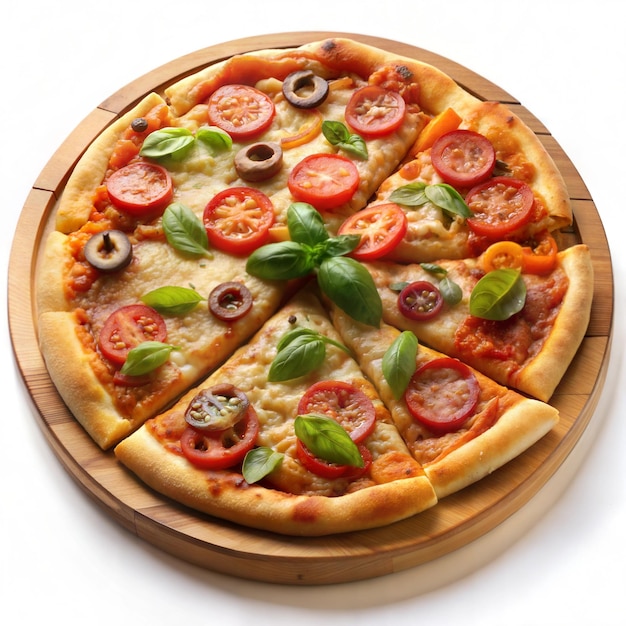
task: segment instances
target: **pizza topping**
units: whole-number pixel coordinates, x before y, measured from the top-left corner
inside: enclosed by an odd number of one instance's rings
[[[360,183],[360,175],[354,163],[349,159],[341,155],[321,153],[308,156],[295,165],[289,176],[288,183],[289,190],[296,200],[309,203],[320,211],[333,209],[351,200]]]
[[[322,131],[324,136],[329,143],[359,158],[364,160],[368,158],[368,153],[367,146],[364,140],[360,135],[350,132],[346,125],[338,121],[325,120],[322,125]]]
[[[281,146],[273,141],[268,143],[254,143],[241,149],[236,155],[234,160],[234,164],[238,174],[242,179],[252,182],[257,182],[269,179],[276,175],[282,167],[283,161],[283,154]]]
[[[406,109],[406,103],[402,96],[396,91],[390,91],[374,85],[369,85],[356,91],[352,96],[346,108],[345,117],[347,124],[358,133],[370,137],[380,137],[391,133],[398,129],[404,120]]]
[[[244,140],[249,139],[265,131],[271,124],[275,115],[275,109],[274,104],[270,97],[261,91],[251,86],[238,84],[228,84],[218,88],[210,97],[208,101],[208,112],[210,123],[225,131],[235,140]]]
[[[142,156],[155,159],[170,156],[175,159],[179,159],[183,157],[195,142],[195,138],[190,130],[180,127],[166,127],[153,132],[148,135],[144,141],[139,154]]]
[[[426,321],[435,317],[442,309],[444,302],[443,296],[437,287],[428,281],[419,280],[411,283],[402,289],[398,297],[398,306],[401,313],[407,318],[418,321]]]
[[[145,132],[148,128],[149,125],[147,119],[144,117],[140,117],[134,119],[131,123],[131,128],[134,132],[139,133]]]
[[[322,104],[327,98],[329,91],[329,86],[327,81],[323,78],[317,75],[311,70],[301,70],[290,73],[283,81],[282,92],[289,103],[298,108],[314,108]]]
[[[127,358],[130,351],[145,341],[165,342],[167,335],[167,328],[164,320],[157,311],[143,304],[134,304],[121,307],[112,313],[105,322],[99,335],[98,345],[103,355],[115,364],[123,365]]]
[[[257,414],[253,407],[249,405],[243,417],[232,427],[217,431],[201,430],[189,425],[183,432],[180,439],[181,450],[184,456],[194,465],[199,468],[209,470],[220,470],[232,467],[242,462],[246,455],[255,445],[260,426]]]
[[[478,381],[470,368],[458,360],[447,357],[441,357],[427,362],[420,366],[412,377],[405,393],[405,399],[409,410],[413,417],[435,433],[441,434],[457,430],[473,413],[477,405],[480,391]]]
[[[475,285],[470,296],[469,305],[470,314],[485,319],[499,321],[508,319],[523,309],[526,299],[526,286],[519,269],[501,268],[492,271],[482,277]]]
[[[203,219],[209,242],[214,247],[227,252],[238,255],[244,255],[248,254],[265,243],[269,237],[269,231],[275,220],[274,208],[270,199],[259,190],[247,187],[232,187],[224,190],[213,197],[204,210]]]
[[[173,203],[167,207],[162,217],[162,227],[167,240],[172,247],[186,255],[194,257],[203,256],[212,259],[212,255],[209,249],[207,232],[202,222],[190,208],[179,203]]]
[[[382,362],[382,372],[385,379],[389,385],[395,398],[398,399],[402,397],[416,368],[416,358],[419,344],[416,336],[410,331],[402,331],[385,352]]]
[[[235,321],[242,318],[249,313],[253,305],[253,298],[251,293],[247,287],[242,283],[234,281],[229,281],[216,286],[211,292],[209,296],[209,309],[214,316],[223,321]]]
[[[133,257],[133,253],[132,246],[128,237],[124,232],[117,230],[106,230],[99,233],[93,234],[84,247],[84,254],[87,261],[94,267],[103,272],[114,272],[124,268],[130,263]]]
[[[480,265],[486,273],[496,269],[506,268],[515,269],[522,269],[523,259],[523,253],[522,246],[516,242],[504,240],[491,244],[480,257]]]
[[[376,412],[371,400],[359,389],[353,385],[342,381],[330,380],[324,380],[313,384],[302,397],[298,405],[298,415],[323,415],[337,422],[348,434],[355,443],[360,443],[373,432],[376,420]]]
[[[508,177],[495,177],[478,185],[467,193],[465,200],[474,215],[466,220],[472,231],[476,234],[492,239],[499,239],[503,238],[530,221],[535,203],[533,192],[527,184],[522,181]]]
[[[361,460],[358,464],[344,464],[328,461],[312,453],[306,445],[299,439],[297,439],[296,446],[296,450],[298,459],[306,469],[320,477],[328,479],[335,479],[342,478],[350,480],[354,480],[365,474],[370,468],[372,461],[372,456],[368,449],[362,445],[356,446]]]
[[[139,161],[127,165],[112,173],[105,182],[107,191],[112,203],[118,208],[136,217],[143,217],[147,215],[152,215],[164,209],[170,201],[173,195],[173,186],[171,177],[165,168],[153,163]]]
[[[185,420],[190,426],[203,431],[222,431],[235,425],[245,416],[250,405],[249,400],[245,393],[231,384],[223,383],[201,391],[191,400],[185,412]]]
[[[412,156],[420,152],[432,147],[436,140],[445,134],[457,129],[463,119],[449,106],[429,121],[419,135],[413,147],[408,153]]]
[[[262,446],[251,449],[245,456],[242,467],[242,473],[245,479],[248,484],[254,484],[273,472],[283,462],[284,454],[277,452],[266,446]]]
[[[316,109],[308,110],[307,118],[302,126],[293,134],[281,138],[280,143],[284,151],[307,143],[317,137],[321,131],[324,120],[320,111]]]
[[[481,134],[468,130],[455,130],[445,134],[435,141],[431,149],[431,158],[433,166],[437,172],[447,183],[459,187],[470,187],[478,184],[490,177],[494,169],[496,160],[495,149],[489,140]]]
[[[360,261],[371,261],[383,257],[393,250],[402,240],[408,228],[408,223],[405,212],[395,203],[386,203],[372,206],[364,209],[349,217],[339,228],[339,235],[352,234],[359,235],[360,239],[358,246],[351,253],[354,258]]]
[[[526,273],[537,274],[542,275],[550,273],[555,267],[557,263],[558,246],[554,238],[549,232],[546,231],[537,235],[531,245],[522,247],[522,271]]]
[[[464,218],[471,217],[473,214],[466,202],[456,189],[446,183],[440,183],[428,184],[422,181],[418,181],[396,188],[389,197],[389,200],[403,206],[412,207],[416,207],[421,206],[429,202],[441,209],[448,215],[453,218],[457,216]]]
[[[173,315],[183,315],[193,310],[196,306],[203,298],[197,291],[192,288],[176,286],[163,286],[155,289],[145,294],[141,298],[142,302],[162,314]]]
[[[119,375],[127,377],[141,377],[145,376],[167,362],[172,351],[178,348],[159,341],[143,341],[128,352],[127,357],[122,367],[119,371]]]

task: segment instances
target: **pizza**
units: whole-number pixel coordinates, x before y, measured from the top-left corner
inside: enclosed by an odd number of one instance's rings
[[[282,535],[319,536],[380,527],[416,515],[494,471],[532,446],[558,423],[558,412],[549,402],[585,335],[592,303],[593,269],[587,245],[564,246],[559,233],[574,222],[567,190],[557,167],[532,131],[503,104],[479,101],[436,67],[346,38],[331,38],[294,48],[258,50],[213,63],[141,99],[93,140],[74,167],[58,203],[51,232],[46,235],[36,277],[38,342],[50,376],[67,407],[95,444],[151,489],[202,514]]]

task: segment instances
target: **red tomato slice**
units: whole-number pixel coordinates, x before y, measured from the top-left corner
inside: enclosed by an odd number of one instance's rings
[[[324,415],[337,421],[346,431],[354,442],[358,444],[371,434],[375,427],[376,417],[375,409],[370,399],[360,390],[351,384],[342,381],[326,380],[312,384],[302,397],[298,406],[298,415],[304,415],[312,413]]]
[[[369,261],[381,258],[393,250],[402,240],[408,229],[408,221],[405,213],[399,206],[393,203],[385,203],[364,209],[349,217],[339,228],[338,234],[357,234],[361,236],[360,243],[350,255],[360,261]]]
[[[269,198],[259,190],[246,187],[232,187],[224,190],[216,195],[207,205],[204,211],[203,219],[209,241],[212,246],[226,252],[238,255],[246,255],[262,245],[268,240],[270,229],[274,222],[275,216],[273,204]]]
[[[139,217],[154,213],[165,208],[170,202],[173,196],[173,186],[171,178],[167,170],[161,166],[153,163],[141,161],[129,164],[112,173],[105,183],[110,200],[118,208],[132,215]]]
[[[398,129],[404,120],[406,108],[406,103],[398,92],[386,90],[378,86],[369,85],[354,92],[346,108],[345,115],[346,122],[356,132],[365,136],[376,137],[388,134]]]
[[[351,160],[341,155],[335,154],[316,154],[307,156],[293,168],[288,180],[288,187],[296,200],[309,203],[319,210],[327,210],[335,208],[349,201],[359,186],[360,178],[358,170]]]
[[[435,317],[442,309],[444,302],[442,294],[436,286],[429,282],[424,280],[411,283],[402,289],[398,297],[398,307],[401,313],[409,319],[420,321],[426,321]]]
[[[114,363],[120,365],[124,364],[130,350],[145,341],[154,341],[165,342],[167,337],[167,330],[165,322],[157,311],[143,304],[135,304],[121,307],[115,311],[107,318],[99,335],[98,342],[101,353],[108,359]]]
[[[535,203],[533,192],[527,184],[519,180],[504,176],[490,179],[475,187],[469,191],[465,199],[466,203],[474,214],[466,220],[473,233],[492,239],[500,239],[528,223],[532,217]]]
[[[275,115],[274,103],[269,96],[252,86],[237,84],[230,84],[218,88],[210,97],[208,101],[208,116],[211,123],[225,131],[235,140],[245,140],[261,133],[271,125]]]
[[[202,469],[219,470],[232,467],[242,462],[245,456],[255,445],[259,430],[258,416],[252,406],[249,406],[245,415],[234,427],[219,431],[200,431],[190,426],[185,429],[180,439],[182,454],[194,465]]]
[[[299,460],[306,469],[320,477],[328,479],[346,478],[350,480],[354,480],[365,474],[370,468],[372,461],[372,456],[368,449],[362,445],[358,446],[365,465],[362,468],[348,465],[343,465],[330,462],[315,456],[298,438],[296,444],[297,455]]]
[[[427,362],[417,369],[410,381],[405,394],[405,399],[408,409],[415,419],[437,434],[441,434],[457,430],[475,410],[478,402],[480,390],[478,381],[470,368],[458,360],[448,357],[440,357]]]
[[[433,166],[439,175],[448,183],[457,187],[470,187],[478,184],[490,177],[494,169],[496,161],[495,149],[489,140],[481,134],[467,130],[455,130],[445,134],[435,141],[431,149],[431,158]]]

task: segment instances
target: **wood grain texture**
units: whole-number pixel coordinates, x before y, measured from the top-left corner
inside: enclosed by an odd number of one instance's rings
[[[203,49],[162,66],[117,91],[84,119],[54,154],[33,185],[20,216],[10,256],[8,294],[10,332],[17,363],[44,434],[62,464],[77,482],[115,521],[144,540],[177,557],[215,571],[256,580],[288,584],[326,584],[370,578],[413,567],[449,553],[486,534],[526,504],[553,475],[580,440],[595,412],[608,367],[613,311],[613,274],[605,232],[589,191],[574,166],[546,128],[511,95],[466,68],[430,52],[396,41],[347,33],[335,33],[430,63],[443,70],[480,99],[506,102],[536,132],[564,174],[573,204],[575,223],[563,236],[568,245],[582,241],[591,248],[596,277],[591,322],[580,350],[551,401],[561,411],[561,421],[555,429],[525,453],[480,482],[441,501],[434,509],[388,527],[364,532],[321,538],[291,538],[248,529],[192,512],[149,490],[116,462],[112,452],[102,452],[83,431],[60,399],[49,377],[38,348],[33,286],[40,246],[66,179],[88,145],[102,130],[150,91],[157,91],[204,66],[240,52],[273,47],[289,47],[328,37],[329,33],[301,32],[246,38]]]

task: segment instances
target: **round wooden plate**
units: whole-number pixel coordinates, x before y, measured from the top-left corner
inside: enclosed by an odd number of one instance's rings
[[[206,48],[168,63],[122,88],[89,114],[63,143],[35,181],[19,220],[10,257],[8,293],[9,322],[14,351],[23,380],[34,402],[46,438],[65,468],[108,514],[133,533],[165,551],[190,562],[215,571],[256,580],[288,584],[323,584],[371,578],[425,563],[461,547],[489,532],[529,501],[563,463],[581,437],[593,415],[606,377],[613,307],[613,277],[608,246],[602,224],[588,190],[572,164],[545,127],[512,96],[468,69],[423,49],[390,40],[345,33],[300,32],[246,38]],[[102,452],[88,437],[64,405],[50,379],[38,348],[33,285],[41,243],[51,224],[57,200],[72,169],[88,145],[106,127],[150,91],[161,92],[170,83],[233,54],[258,49],[296,46],[330,36],[345,36],[435,65],[480,99],[503,101],[535,131],[563,173],[572,201],[576,223],[564,235],[568,245],[583,241],[591,248],[595,270],[594,300],[591,322],[579,352],[551,401],[562,414],[558,426],[527,452],[478,483],[438,503],[436,507],[410,519],[377,530],[320,538],[293,538],[248,529],[193,512],[166,499],[145,487],[117,463],[112,452]]]

